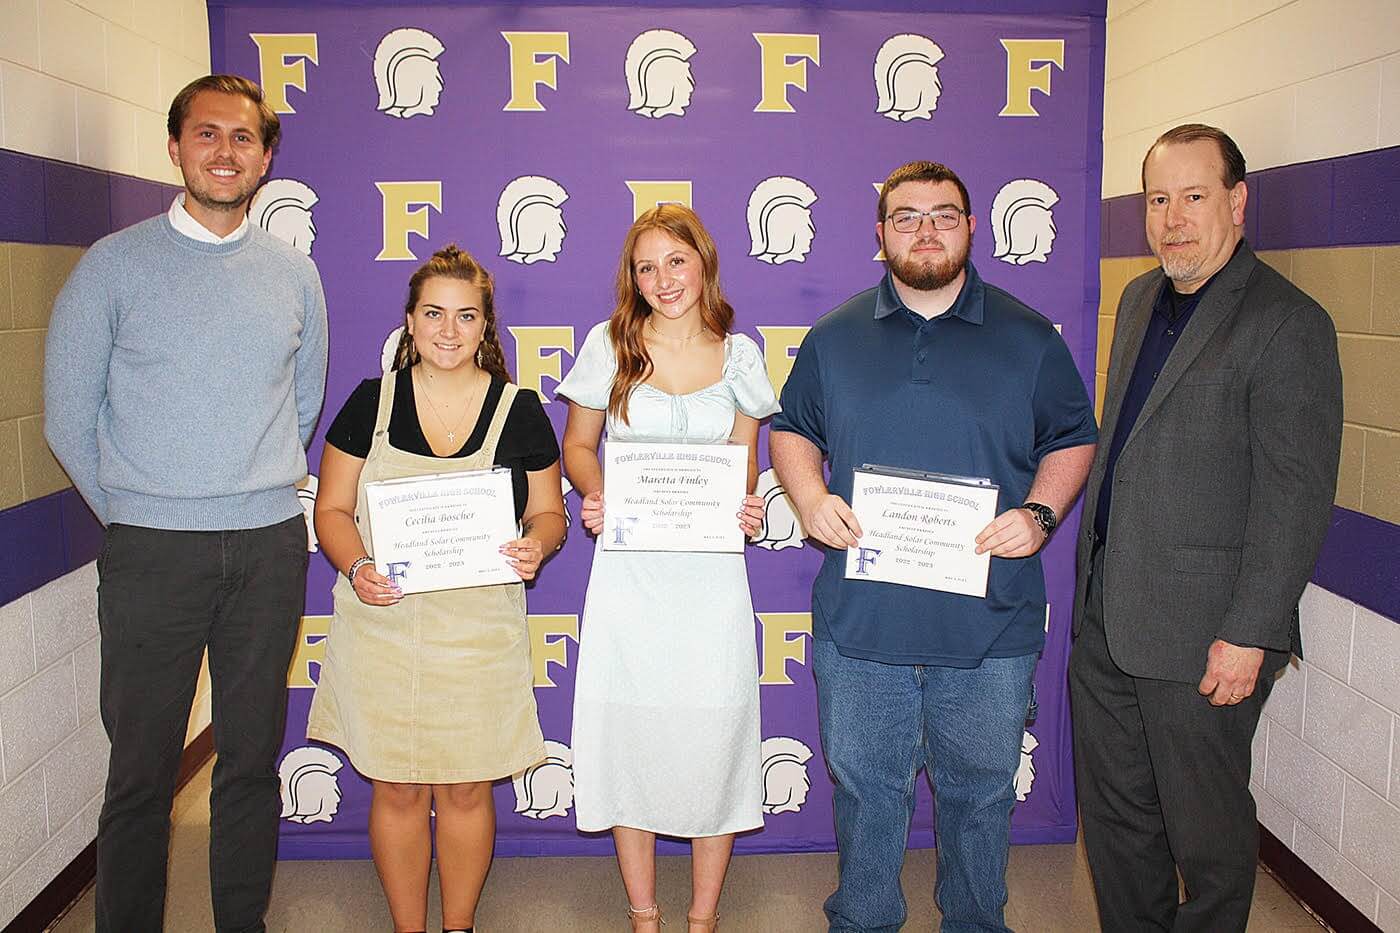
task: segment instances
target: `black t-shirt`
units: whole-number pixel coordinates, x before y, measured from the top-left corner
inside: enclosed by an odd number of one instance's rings
[[[527,471],[544,470],[559,460],[560,452],[553,428],[534,390],[519,389],[507,417],[496,449],[495,465],[511,468],[517,520],[523,515],[528,498]],[[368,457],[379,404],[380,378],[365,379],[351,394],[327,431],[326,441],[345,453],[360,458]],[[393,405],[388,428],[388,440],[393,447],[408,453],[434,457],[417,416],[411,369],[405,368],[397,372]],[[505,384],[494,376],[485,396],[477,423],[460,450],[444,460],[467,456],[480,450]]]

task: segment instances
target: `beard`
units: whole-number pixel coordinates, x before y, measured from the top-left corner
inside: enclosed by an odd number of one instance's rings
[[[947,250],[941,259],[913,259],[907,254],[900,256],[886,255],[887,266],[895,278],[911,288],[921,291],[934,291],[951,284],[965,269],[970,252],[971,237],[960,251]]]
[[[1180,281],[1191,281],[1197,278],[1204,264],[1205,258],[1202,252],[1197,250],[1187,253],[1178,253],[1167,255],[1159,253],[1159,261],[1167,278],[1175,282]],[[1164,241],[1158,247],[1159,251],[1163,246],[1170,245],[1170,241]]]
[[[186,188],[190,197],[203,207],[211,211],[232,212],[243,210],[247,205],[257,187],[259,179],[255,178],[236,187],[228,197],[219,197],[199,183],[186,179]]]

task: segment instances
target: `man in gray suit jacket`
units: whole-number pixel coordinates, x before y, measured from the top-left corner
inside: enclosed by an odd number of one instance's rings
[[[1341,382],[1335,331],[1325,310],[1256,257],[1242,237],[1246,206],[1245,162],[1236,145],[1220,130],[1192,123],[1166,132],[1150,148],[1143,164],[1147,238],[1162,267],[1131,281],[1121,298],[1110,360],[1100,442],[1086,489],[1069,671],[1082,824],[1104,930],[1244,931],[1252,898],[1258,840],[1254,802],[1248,788],[1252,738],[1273,676],[1299,648],[1297,604],[1321,546],[1334,496],[1341,435]],[[1178,904],[1177,870],[1185,881],[1186,901]]]

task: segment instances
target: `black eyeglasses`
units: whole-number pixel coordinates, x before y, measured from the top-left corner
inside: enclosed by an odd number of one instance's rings
[[[962,218],[967,212],[961,209],[950,207],[944,207],[927,211],[899,210],[887,215],[886,219],[890,221],[895,231],[902,233],[915,233],[921,225],[923,216],[929,217],[935,229],[945,231],[957,228]]]

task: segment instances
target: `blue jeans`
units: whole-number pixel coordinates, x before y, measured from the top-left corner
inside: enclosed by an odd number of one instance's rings
[[[907,917],[900,876],[914,805],[915,778],[920,767],[927,767],[934,787],[937,845],[936,901],[943,915],[941,931],[1009,931],[1004,922],[1010,814],[1015,801],[1014,785],[1037,655],[987,659],[973,669],[915,665],[894,665],[842,656],[831,641],[813,640],[813,657],[824,755],[835,785],[834,807],[839,856],[839,886],[824,905],[832,933],[898,931]]]

